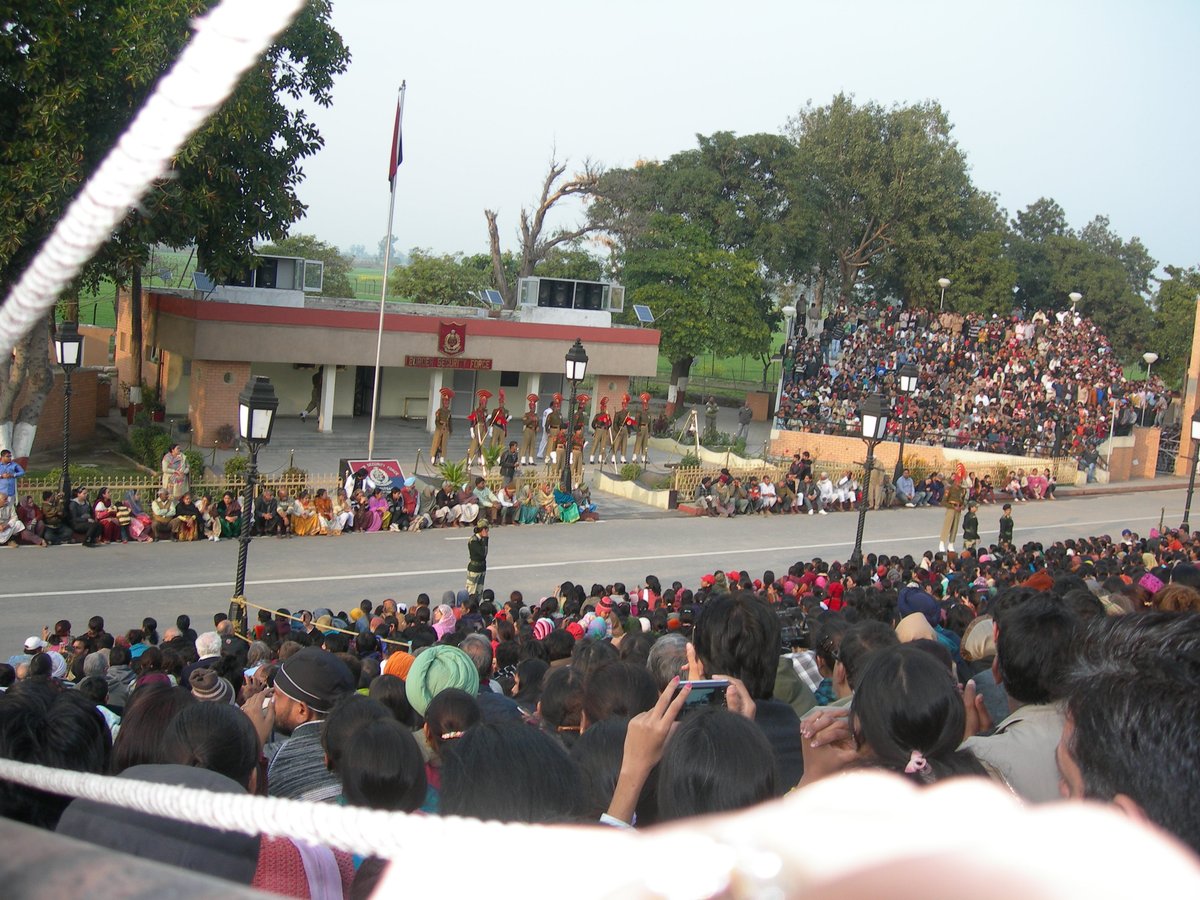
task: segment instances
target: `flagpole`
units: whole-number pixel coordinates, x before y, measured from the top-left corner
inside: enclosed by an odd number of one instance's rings
[[[384,249],[384,261],[375,358],[372,403],[367,456],[368,460],[374,459],[374,450],[380,383],[381,352],[388,279],[390,264],[394,210],[396,191],[396,178],[394,173],[390,179],[390,193],[387,232]],[[398,96],[398,105],[393,140],[391,167],[396,167],[396,154],[401,137],[401,133],[406,81],[402,81]]]

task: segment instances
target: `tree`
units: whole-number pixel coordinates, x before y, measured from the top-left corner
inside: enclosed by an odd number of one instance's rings
[[[888,254],[903,254],[956,228],[974,194],[964,156],[951,136],[952,127],[942,108],[934,102],[888,108],[872,103],[857,107],[850,96],[839,93],[827,107],[807,106],[788,122],[787,130],[797,148],[797,175],[817,218],[817,265],[837,278],[842,302],[848,302],[856,288]]]
[[[216,4],[214,0],[153,0],[133,5],[117,0],[88,0],[61,6],[18,0],[6,6],[0,36],[0,164],[6,175],[0,182],[0,287],[8,287],[30,262],[69,200],[104,157],[191,35],[190,22]],[[83,284],[108,276],[119,284],[137,283],[151,245],[196,246],[201,267],[219,277],[243,268],[257,239],[281,239],[304,210],[294,191],[302,177],[300,162],[322,146],[320,134],[296,101],[307,99],[328,106],[334,77],[346,69],[350,55],[329,23],[330,0],[312,0],[238,87],[231,98],[178,153],[169,176],[157,184],[83,274]],[[23,410],[0,405],[0,433],[16,424],[28,426],[29,441],[44,399],[38,378]],[[48,327],[34,330],[43,346],[22,359],[48,357]],[[7,365],[9,380],[22,381],[28,376],[22,364]],[[142,355],[136,343],[130,352],[139,362]]]
[[[307,258],[324,262],[323,281],[323,288],[319,295],[328,297],[347,298],[354,296],[354,291],[350,281],[351,259],[344,255],[335,247],[310,235],[294,235],[259,247],[259,253]]]
[[[1018,212],[1012,223],[1013,228],[1021,238],[1036,243],[1042,243],[1051,237],[1075,237],[1073,232],[1068,226],[1064,209],[1053,199],[1042,197],[1023,210]]]
[[[396,264],[397,254],[396,241],[398,240],[394,234],[391,238],[390,253],[387,253],[388,247],[388,236],[385,235],[379,239],[377,246],[377,252],[375,258],[376,262],[381,265],[385,262],[385,254],[389,256],[392,263]]]
[[[710,351],[729,356],[753,352],[771,339],[769,297],[755,261],[718,247],[702,227],[679,216],[655,212],[648,221],[646,228],[626,250],[622,275],[630,302],[650,306],[661,334],[660,351],[666,355],[672,366],[669,407],[673,408],[679,394],[685,392],[694,356]]]
[[[1106,216],[1098,215],[1080,231],[1079,237],[1086,245],[1108,257],[1118,260],[1125,269],[1131,288],[1138,294],[1148,297],[1151,291],[1151,283],[1154,279],[1153,273],[1158,268],[1158,262],[1150,256],[1149,252],[1142,242],[1135,236],[1126,243],[1110,228],[1110,219]]]
[[[593,281],[599,281],[604,273],[604,262],[590,253],[577,243],[570,246],[553,248],[535,267],[534,274],[541,277]]]
[[[462,305],[472,303],[479,292],[489,286],[490,271],[475,265],[466,265],[461,253],[434,255],[428,249],[414,248],[410,251],[408,265],[394,268],[388,282],[389,293],[415,302],[439,305]]]
[[[518,257],[517,278],[533,275],[537,265],[558,247],[571,244],[596,228],[591,223],[573,229],[562,228],[543,234],[546,229],[546,217],[557,204],[567,198],[575,196],[586,198],[594,191],[601,173],[598,167],[586,160],[582,172],[564,180],[566,165],[560,163],[552,156],[537,205],[532,212],[522,207],[519,220],[520,249]],[[516,304],[515,280],[510,282],[504,264],[498,226],[498,213],[492,210],[485,210],[493,270],[493,285],[503,296],[506,308],[514,308]]]
[[[1154,325],[1145,349],[1159,353],[1159,361],[1155,363],[1155,371],[1169,384],[1182,386],[1190,359],[1193,330],[1200,287],[1200,270],[1194,267],[1185,269],[1168,265],[1165,269],[1166,278],[1160,281],[1156,292]]]

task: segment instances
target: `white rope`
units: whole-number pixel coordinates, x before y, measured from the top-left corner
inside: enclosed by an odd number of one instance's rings
[[[0,307],[0,353],[8,353],[53,305],[65,287],[110,237],[131,206],[135,206],[154,181],[166,174],[171,160],[185,142],[232,93],[243,73],[252,65],[296,15],[306,0],[226,0],[195,23],[195,34],[176,62],[74,201]]]

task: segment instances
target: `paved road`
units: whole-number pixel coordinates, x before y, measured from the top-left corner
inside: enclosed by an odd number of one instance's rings
[[[493,531],[487,584],[503,597],[516,588],[529,597],[542,597],[565,578],[587,584],[622,580],[632,588],[648,573],[694,585],[703,572],[743,567],[757,577],[766,568],[779,572],[798,559],[845,559],[852,545],[857,516],[837,513],[826,516],[751,517],[732,520],[694,519],[671,514],[559,526],[506,527]],[[0,659],[19,651],[22,640],[59,618],[68,618],[79,632],[90,615],[103,614],[110,630],[129,628],[150,613],[164,626],[186,611],[200,627],[228,604],[236,560],[237,542],[220,543],[117,545],[88,550],[78,546],[0,550]],[[271,606],[348,608],[363,598],[413,600],[418,592],[427,591],[436,601],[443,590],[464,585],[467,529],[318,538],[258,539],[250,547],[247,589],[249,600]],[[1016,511],[1018,542],[1117,532],[1127,526],[1144,534],[1158,522],[1164,506],[1170,523],[1182,514],[1183,490],[1023,504]],[[936,546],[942,519],[941,510],[895,510],[868,514],[865,549],[881,552],[918,552]],[[984,541],[995,537],[999,507],[985,507],[981,520]]]

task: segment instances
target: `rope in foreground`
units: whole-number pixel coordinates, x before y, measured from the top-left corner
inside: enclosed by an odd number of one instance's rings
[[[295,622],[303,624],[303,618],[293,615],[282,615],[275,609],[250,602],[244,598],[233,598],[232,602],[251,608],[269,612],[276,618],[283,618]],[[329,626],[317,626],[322,633],[332,631],[354,637],[361,632],[328,625]],[[412,649],[411,642],[387,638],[378,638],[381,642],[403,648],[410,653]],[[249,642],[254,639],[242,635],[238,635]]]
[[[424,855],[435,847],[536,847],[539,869],[497,866],[488,875],[494,888],[510,887],[528,897],[560,897],[566,885],[574,896],[776,898],[799,894],[823,900],[891,895],[917,899],[945,895],[947,883],[989,884],[990,896],[1011,896],[1020,891],[1041,898],[1128,898],[1160,885],[1182,896],[1200,896],[1200,864],[1190,851],[1164,833],[1109,806],[1080,801],[1024,807],[1011,793],[984,779],[959,778],[924,789],[891,775],[864,771],[828,778],[783,799],[742,812],[691,819],[638,832],[600,827],[508,824],[460,818],[414,815],[181,788],[0,760],[0,777],[26,786],[243,833],[289,837],[361,854],[404,859],[385,876],[378,897],[445,889],[447,872]],[[976,829],[946,827],[966,811],[1004,839],[979,841]],[[883,876],[888,886],[867,888],[864,881]],[[1096,853],[1096,847],[1121,847],[1121,853]]]
[[[306,0],[226,0],[195,23],[195,34],[168,74],[163,77],[138,114],[68,208],[0,308],[0,354],[7,354],[52,306],[68,283],[76,276],[155,181],[167,173],[172,157],[232,93],[241,77],[295,17]]]

